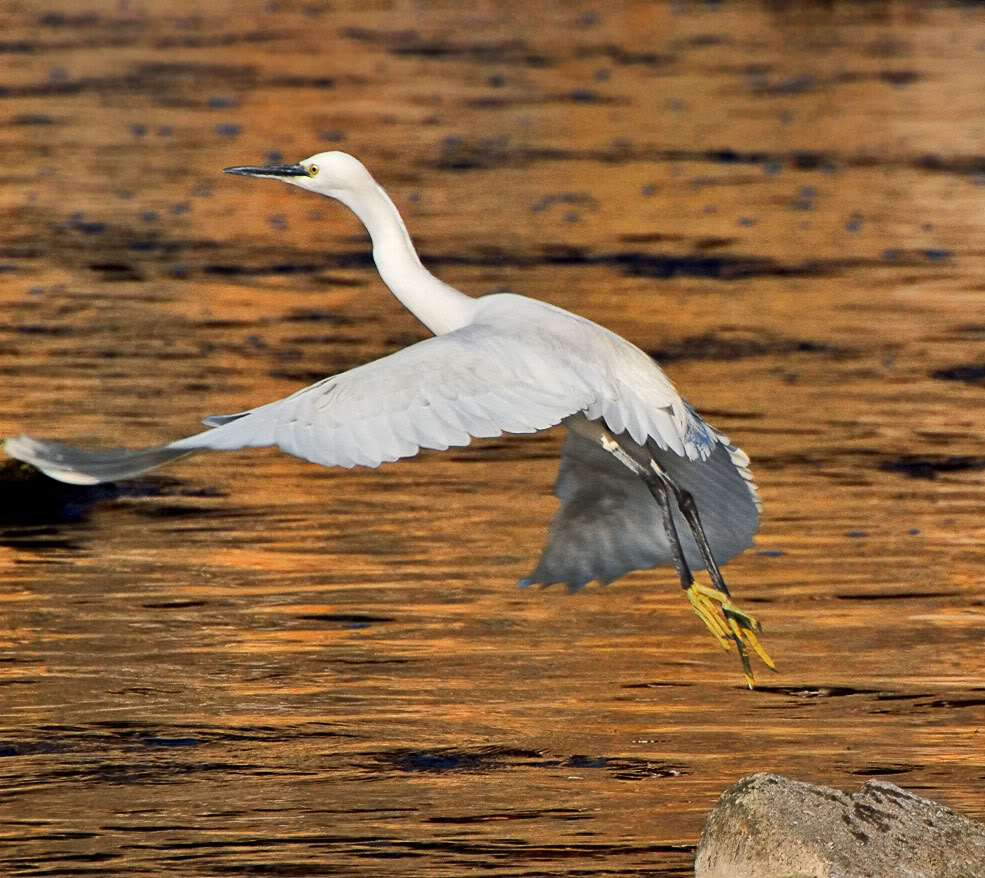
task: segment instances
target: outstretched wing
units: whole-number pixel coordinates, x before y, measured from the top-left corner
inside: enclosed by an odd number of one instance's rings
[[[318,382],[286,398],[239,414],[205,419],[214,429],[171,444],[171,449],[226,449],[274,445],[289,453],[326,466],[374,466],[416,454],[421,448],[440,449],[467,445],[472,437],[496,437],[503,432],[531,433],[557,424],[565,417],[591,404],[596,390],[576,370],[550,351],[522,344],[489,325],[474,324],[451,333],[423,341],[388,356]]]
[[[529,433],[558,424],[565,417],[593,404],[597,392],[590,375],[583,375],[553,348],[520,343],[512,336],[486,324],[474,324],[451,333],[422,341],[388,356],[321,381],[283,399],[238,414],[205,419],[214,428],[163,446],[135,451],[123,449],[94,452],[24,436],[6,440],[5,451],[64,482],[87,484],[133,476],[190,453],[208,449],[216,450],[275,445],[289,453],[325,466],[371,466],[416,454],[422,448],[441,449],[468,444],[472,437],[494,437],[504,432]]]
[[[222,450],[273,445],[299,457],[327,466],[371,466],[416,454],[421,448],[442,449],[469,444],[470,438],[534,432],[560,423],[565,417],[581,411],[591,419],[603,418],[614,433],[623,433],[637,443],[649,443],[684,462],[707,458],[716,442],[708,426],[692,412],[654,362],[641,350],[596,324],[536,300],[501,293],[477,301],[476,322],[311,385],[286,398],[241,413],[207,418],[204,423],[214,428],[171,443],[142,450],[116,449],[95,452],[25,436],[5,440],[5,452],[64,482],[88,484],[135,476],[182,456],[207,449]]]

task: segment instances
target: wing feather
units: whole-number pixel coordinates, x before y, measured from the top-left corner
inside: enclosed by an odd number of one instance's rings
[[[472,437],[495,437],[504,432],[530,433],[556,425],[569,415],[582,411],[591,419],[604,418],[611,430],[640,445],[646,443],[693,461],[707,458],[719,442],[710,429],[687,405],[653,361],[642,351],[599,325],[541,302],[505,293],[477,300],[475,322],[309,386],[284,399],[243,412],[206,418],[211,429],[166,445],[138,451],[91,452],[27,437],[7,440],[6,451],[61,480],[89,483],[133,476],[190,452],[275,445],[287,452],[323,465],[370,466],[413,455],[423,448],[443,449],[467,444]]]
[[[570,430],[564,444],[555,494],[561,501],[536,570],[522,583],[565,583],[574,590],[594,579],[607,583],[630,571],[674,563],[656,504],[641,480],[599,445]],[[715,559],[722,564],[750,546],[759,522],[759,498],[748,466],[749,458],[713,428],[702,422],[716,444],[704,460],[692,460],[660,445],[652,439],[642,446],[623,436],[618,437],[622,447],[643,463],[652,458],[683,488],[692,493]],[[675,523],[687,561],[692,570],[704,569],[704,562],[688,528],[675,507]]]
[[[174,449],[234,448],[273,443],[288,452],[323,465],[369,466],[415,454],[421,447],[442,450],[468,444],[473,436],[495,436],[503,432],[528,433],[558,424],[563,418],[592,404],[594,395],[572,364],[548,351],[516,343],[490,325],[471,325],[455,332],[429,339],[385,357],[315,384],[282,400],[233,416],[212,417],[215,428],[171,444]]]

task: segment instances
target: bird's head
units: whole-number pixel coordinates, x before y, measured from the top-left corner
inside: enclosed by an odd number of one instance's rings
[[[329,197],[342,198],[345,194],[356,192],[362,187],[376,185],[374,180],[360,161],[344,152],[332,151],[316,154],[294,165],[238,166],[224,169],[225,173],[247,176],[274,178]]]

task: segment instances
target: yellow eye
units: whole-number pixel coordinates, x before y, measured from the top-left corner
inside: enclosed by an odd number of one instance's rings
[[[319,172],[319,168],[316,164],[312,164],[307,167],[309,177],[316,177]]]

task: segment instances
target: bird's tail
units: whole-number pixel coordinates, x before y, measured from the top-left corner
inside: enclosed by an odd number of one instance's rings
[[[5,452],[12,457],[34,466],[52,478],[69,484],[88,485],[136,476],[169,462],[201,450],[194,448],[176,448],[171,445],[157,446],[141,450],[115,449],[92,451],[77,448],[54,441],[36,439],[25,435],[4,440],[3,447]]]

